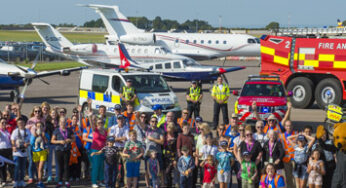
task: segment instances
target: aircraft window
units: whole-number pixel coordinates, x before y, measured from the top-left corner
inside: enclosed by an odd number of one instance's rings
[[[210,40],[207,42],[210,44],[213,42]]]
[[[148,53],[148,49],[145,49],[144,52],[146,55]]]
[[[107,41],[109,45],[116,45],[116,41]]]
[[[193,40],[193,43],[196,44],[197,42],[197,40]]]
[[[141,49],[139,49],[138,48],[137,53],[141,53]]]
[[[194,60],[189,58],[190,59],[183,59],[183,64],[186,66],[200,66],[200,64],[195,61]]]
[[[214,42],[217,44],[219,44],[219,41],[217,40]]]
[[[121,78],[117,76],[113,76],[112,81],[112,85],[114,90],[116,91],[120,91],[120,87],[121,89],[124,85],[124,84],[121,79]]]
[[[204,40],[201,40],[201,44],[204,44]]]
[[[152,70],[153,68],[153,66],[150,66],[149,69]]]
[[[227,44],[227,41],[223,41],[223,44]]]
[[[179,39],[177,39],[176,38],[175,43],[179,43]]]
[[[169,62],[170,63],[165,63],[165,69],[171,69],[171,63]]]
[[[248,38],[248,43],[253,44],[251,43],[256,43],[255,39],[250,38],[249,40]]]
[[[260,39],[259,38],[255,38],[256,42],[256,43],[260,44]]]
[[[180,62],[174,62],[173,67],[176,68],[181,68]]]
[[[96,74],[93,76],[92,89],[94,92],[99,92],[103,93],[107,90],[108,86],[109,77],[108,76],[100,75],[96,75]]]
[[[158,69],[162,69],[163,68],[162,64],[156,64],[155,67],[156,71]]]
[[[188,44],[189,42],[189,40],[185,40],[185,43]]]

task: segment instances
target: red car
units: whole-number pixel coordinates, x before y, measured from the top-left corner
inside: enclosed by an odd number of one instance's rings
[[[253,113],[252,104],[255,100],[257,104],[257,110],[262,120],[266,120],[270,114],[274,114],[279,121],[281,121],[286,112],[287,108],[286,104],[287,102],[287,97],[286,92],[282,83],[277,76],[249,76],[249,79],[245,83],[241,92],[235,104],[235,111],[239,116],[240,121],[244,122],[256,120],[256,118]],[[238,91],[233,91],[233,95],[238,95]]]

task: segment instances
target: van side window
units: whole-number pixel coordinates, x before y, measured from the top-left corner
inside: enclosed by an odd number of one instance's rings
[[[92,89],[95,92],[97,92],[103,93],[107,90],[108,86],[109,77],[108,76],[100,75],[96,75],[96,74],[93,76]]]
[[[120,77],[116,76],[113,76],[112,81],[112,86],[114,90],[119,92],[120,90],[124,85]]]
[[[181,68],[180,62],[174,62],[173,67],[176,68]]]

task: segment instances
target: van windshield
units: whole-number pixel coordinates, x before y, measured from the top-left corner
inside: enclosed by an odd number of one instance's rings
[[[162,92],[168,92],[170,91],[169,87],[164,79],[159,75],[127,75],[123,77],[125,80],[130,79],[132,80],[132,84],[138,93],[143,93]]]
[[[276,84],[246,84],[243,89],[241,93],[241,96],[257,96],[276,97],[284,97],[285,95],[284,89],[283,89],[282,85]]]

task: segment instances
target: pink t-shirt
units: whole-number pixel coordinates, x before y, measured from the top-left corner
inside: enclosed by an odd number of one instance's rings
[[[100,150],[105,146],[107,137],[107,133],[108,132],[104,131],[104,135],[100,133],[98,129],[96,127],[95,129],[92,134],[93,134],[93,141],[91,147],[91,149],[98,150]]]

